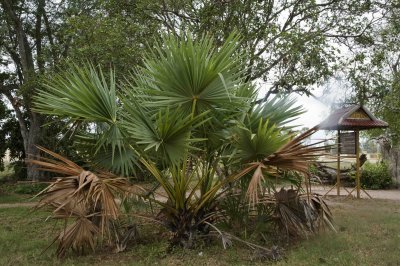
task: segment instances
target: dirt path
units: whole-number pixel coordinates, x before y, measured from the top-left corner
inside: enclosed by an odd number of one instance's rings
[[[396,190],[366,190],[368,194],[372,196],[373,199],[380,199],[393,200],[400,201],[400,189]],[[332,186],[318,186],[312,185],[312,192],[322,195],[336,196],[337,192],[335,187],[331,191]],[[0,208],[26,207],[34,207],[37,202],[20,202],[16,203],[0,203]],[[346,188],[347,192],[344,188],[341,188],[340,195],[343,197],[347,196],[348,194],[353,188]],[[369,198],[362,190],[361,192],[361,198]],[[351,195],[356,196],[356,192],[354,190]],[[164,200],[164,198],[160,198],[160,200]]]
[[[18,203],[2,203],[0,204],[0,208],[7,208],[24,207],[31,207],[35,206],[36,203],[34,202],[22,202]]]
[[[400,201],[400,190],[396,189],[398,190],[366,190],[366,191],[372,198],[379,199],[386,199]],[[336,188],[333,188],[330,192],[329,190],[333,187],[331,186],[312,186],[312,191],[313,193],[317,193],[323,195],[327,194],[328,195],[332,195],[332,196],[337,194],[337,192]],[[343,188],[342,187],[339,194],[346,197],[353,188],[347,188],[346,187],[347,191]],[[369,198],[361,189],[361,198]],[[351,195],[356,196],[356,191],[353,191]]]

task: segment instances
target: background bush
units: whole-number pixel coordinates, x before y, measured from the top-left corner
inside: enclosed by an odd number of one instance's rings
[[[25,194],[32,195],[36,195],[49,185],[50,184],[44,183],[6,183],[2,185],[1,184],[0,188],[3,192],[8,193]]]
[[[389,188],[393,185],[393,181],[390,173],[388,165],[384,162],[373,164],[367,162],[363,167],[363,169],[361,173],[361,184],[363,188],[374,189],[385,189]]]

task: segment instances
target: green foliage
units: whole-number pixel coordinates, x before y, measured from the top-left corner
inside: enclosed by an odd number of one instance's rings
[[[12,192],[19,194],[23,194],[36,195],[48,186],[48,184],[44,183],[37,183],[39,184],[33,183],[25,183],[27,184],[20,183],[22,184],[17,184],[14,186],[13,187]]]
[[[268,120],[263,123],[262,119],[260,119],[258,127],[256,131],[252,133],[251,129],[245,128],[239,128],[237,131],[237,135],[238,141],[234,144],[237,148],[238,151],[236,155],[239,158],[244,162],[258,161],[272,154],[278,150],[281,146],[287,142],[291,135],[282,134],[282,128],[277,128],[274,124],[271,126]]]
[[[114,123],[116,120],[117,105],[116,101],[115,80],[113,73],[111,71],[109,83],[105,78],[101,71],[97,72],[93,66],[89,66],[82,68],[71,64],[69,70],[61,75],[55,76],[45,84],[46,90],[41,90],[36,98],[36,110],[52,115],[77,118],[83,121],[100,122],[105,122]],[[42,101],[43,98],[47,101]]]
[[[6,103],[0,95],[0,171],[4,171],[4,163],[3,159],[7,150],[9,151],[10,160],[19,161],[25,156],[23,142],[22,140],[18,122],[15,117],[12,111],[7,108]],[[18,162],[14,162],[13,166],[15,166],[15,171],[22,179],[27,175],[20,171],[18,171]]]
[[[382,162],[375,164],[370,163],[366,162],[362,169],[361,176],[361,184],[364,188],[373,189],[386,189],[390,188],[393,184],[393,180],[387,164],[388,163]]]
[[[101,66],[102,70],[107,70],[111,67],[115,68],[117,74],[121,77],[127,74],[134,67],[143,64],[143,56],[159,37],[161,31],[159,22],[153,18],[149,9],[150,2],[146,1],[129,1],[113,0],[109,1],[99,0],[94,1],[70,1],[69,8],[66,10],[67,14],[75,14],[65,18],[64,24],[61,30],[63,39],[71,39],[68,50],[68,57],[75,62],[82,63],[89,59],[93,64]]]
[[[382,19],[382,23],[377,24],[374,28],[375,33],[372,40],[361,38],[360,43],[356,44],[357,50],[353,58],[350,59],[350,63],[345,65],[352,66],[347,71],[347,77],[351,86],[352,92],[347,95],[346,102],[354,102],[368,106],[377,116],[389,124],[389,128],[384,130],[379,129],[367,131],[368,135],[376,138],[382,137],[391,142],[394,146],[398,146],[400,138],[399,112],[400,86],[400,70],[399,66],[400,54],[399,38],[400,30],[400,8],[397,1],[388,1],[382,5],[382,11],[386,13]]]
[[[42,190],[48,186],[48,184],[44,183],[30,183],[32,182],[26,183],[15,183],[7,182],[2,185],[1,188],[4,192],[12,194],[14,193],[19,194],[24,194],[33,196],[37,194],[42,191]]]
[[[155,48],[155,53],[146,57],[145,62],[145,67],[141,68],[136,79],[136,93],[143,94],[143,100],[147,107],[177,107],[187,114],[198,114],[211,109],[222,111],[227,108],[235,108],[240,104],[239,100],[235,93],[242,84],[243,72],[240,62],[241,56],[237,55],[239,38],[236,34],[231,34],[219,49],[215,49],[214,44],[211,38],[203,37],[195,42],[193,42],[193,36],[181,36],[181,42],[175,37],[163,37],[163,44],[158,44]]]
[[[13,169],[13,173],[11,177],[14,180],[22,180],[26,179],[27,175],[27,172],[26,165],[22,160],[18,160],[11,163],[10,163],[9,167],[12,167]]]

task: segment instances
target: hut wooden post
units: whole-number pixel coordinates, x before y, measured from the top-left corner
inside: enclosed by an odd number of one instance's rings
[[[337,188],[337,195],[340,196],[340,130],[338,130],[337,140],[337,180],[336,184]]]
[[[356,154],[356,183],[357,195],[357,199],[360,199],[360,187],[361,189],[360,180],[360,158],[359,160],[360,154],[359,136],[359,130],[355,130]]]

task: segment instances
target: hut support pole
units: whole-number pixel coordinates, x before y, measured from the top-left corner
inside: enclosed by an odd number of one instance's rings
[[[338,130],[337,133],[337,180],[336,184],[337,190],[337,195],[340,196],[340,130]]]
[[[357,199],[360,199],[360,192],[361,188],[360,181],[360,158],[359,160],[360,153],[359,136],[359,130],[357,130],[355,131],[355,135],[356,141],[355,139],[356,149],[356,185],[357,195]]]

